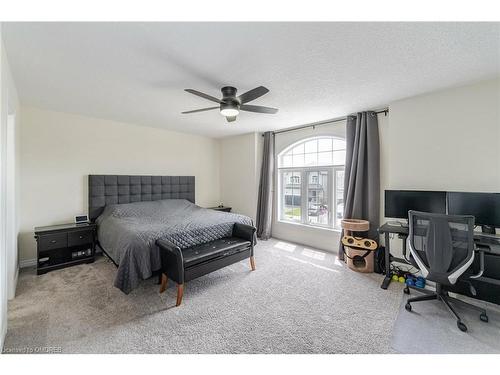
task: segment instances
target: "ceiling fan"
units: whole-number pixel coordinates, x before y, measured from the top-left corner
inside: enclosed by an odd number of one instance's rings
[[[217,103],[219,104],[218,106],[182,112],[182,114],[186,114],[218,109],[220,110],[221,115],[225,116],[227,121],[231,122],[235,121],[239,111],[244,111],[260,113],[273,114],[277,113],[278,109],[274,108],[245,104],[264,95],[270,91],[266,87],[260,86],[238,96],[236,96],[237,91],[236,87],[226,86],[221,89],[222,94],[222,98],[218,99],[210,95],[191,89],[185,89],[185,91]]]

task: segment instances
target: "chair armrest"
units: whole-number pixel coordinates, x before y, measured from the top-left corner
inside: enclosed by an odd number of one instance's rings
[[[473,279],[481,277],[483,275],[485,266],[484,263],[484,250],[480,249],[481,248],[476,248],[475,251],[477,251],[479,254],[479,258],[480,268],[478,273],[474,275],[468,277]]]
[[[255,241],[255,236],[256,228],[252,226],[240,223],[235,223],[233,227],[232,236],[240,238],[249,241],[254,245]]]
[[[169,241],[165,239],[160,239],[156,241],[157,246],[159,247],[162,267],[162,272],[166,274],[168,278],[173,280],[179,284],[184,284],[184,264],[182,252],[180,248]]]

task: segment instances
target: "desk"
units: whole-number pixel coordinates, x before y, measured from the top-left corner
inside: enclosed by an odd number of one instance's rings
[[[393,225],[385,223],[380,227],[378,229],[379,235],[384,235],[385,245],[385,259],[384,259],[386,274],[381,286],[382,290],[387,288],[391,281],[390,266],[392,261],[406,264],[410,264],[405,258],[392,257],[391,260],[390,249],[390,234],[396,234],[399,238],[403,240],[403,253],[406,257],[406,240],[408,236],[408,227],[400,225]],[[487,254],[496,255],[500,255],[500,235],[475,232],[474,235],[474,241],[477,247],[479,248]],[[500,280],[494,279],[487,277],[479,277],[477,280],[499,285],[500,285]]]

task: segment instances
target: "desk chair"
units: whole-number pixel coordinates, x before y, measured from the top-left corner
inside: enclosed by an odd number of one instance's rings
[[[470,267],[474,259],[474,244],[473,240],[474,216],[467,216],[436,214],[414,211],[409,211],[409,235],[407,239],[407,245],[410,251],[410,257],[412,264],[419,268],[424,278],[436,283],[436,291],[432,292],[424,289],[419,289],[425,295],[408,299],[405,307],[410,313],[412,309],[411,303],[432,300],[437,300],[444,303],[452,315],[456,318],[458,328],[464,332],[468,329],[450,303],[452,302],[466,305],[481,312],[480,319],[487,322],[488,318],[484,309],[449,296],[446,287],[454,285],[459,277]]]

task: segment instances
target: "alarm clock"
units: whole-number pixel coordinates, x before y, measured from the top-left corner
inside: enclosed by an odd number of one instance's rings
[[[87,224],[89,222],[88,217],[88,215],[79,215],[75,216],[75,223],[78,224]]]

